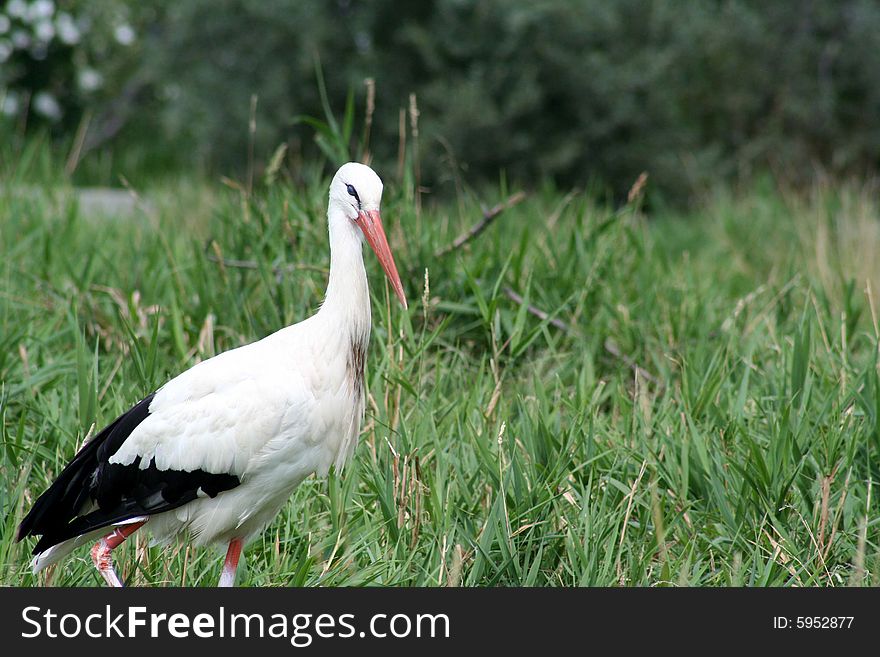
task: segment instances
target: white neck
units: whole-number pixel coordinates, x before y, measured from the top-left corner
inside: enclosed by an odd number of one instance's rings
[[[369,339],[371,324],[370,296],[362,252],[362,240],[360,231],[344,213],[331,204],[328,216],[330,249],[331,253],[329,280],[324,301],[318,314],[329,323],[328,330],[332,330],[365,347]]]

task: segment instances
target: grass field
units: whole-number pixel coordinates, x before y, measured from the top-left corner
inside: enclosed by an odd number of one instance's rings
[[[739,194],[714,193],[686,216],[662,211],[645,218],[636,203],[614,210],[581,195],[540,188],[499,216],[482,234],[445,254],[435,255],[482,218],[481,202],[469,195],[435,208],[427,197],[419,213],[405,188],[388,175],[383,213],[410,302],[408,313],[391,298],[375,258],[367,258],[373,293],[374,332],[368,359],[368,413],[356,456],[343,473],[304,482],[280,517],[249,547],[240,585],[554,585],[833,586],[879,583],[880,384],[878,366],[880,210],[866,189],[818,189],[811,195],[788,195],[765,182]],[[132,180],[141,204],[132,217],[92,216],[82,211],[44,153],[37,149],[5,158],[0,176],[0,477],[0,582],[11,585],[99,585],[86,550],[37,578],[28,569],[30,543],[13,542],[17,522],[90,432],[196,361],[267,334],[316,310],[327,276],[326,179],[306,173],[304,184],[259,181],[252,192],[213,180],[141,188]],[[120,571],[137,585],[215,585],[221,555],[183,547],[151,548],[143,537],[116,551]],[[517,190],[500,189],[480,200],[490,207]]]

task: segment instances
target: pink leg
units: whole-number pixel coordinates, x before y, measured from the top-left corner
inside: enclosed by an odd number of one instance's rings
[[[91,551],[92,560],[107,584],[112,587],[123,587],[122,583],[115,571],[111,555],[112,550],[116,548],[138,529],[145,524],[146,520],[117,527],[114,531],[103,538],[94,545]]]
[[[217,587],[232,587],[234,583],[236,573],[243,544],[242,539],[236,538],[230,541],[220,580]]]

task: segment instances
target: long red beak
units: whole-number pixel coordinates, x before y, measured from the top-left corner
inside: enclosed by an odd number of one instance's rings
[[[363,233],[368,243],[375,253],[390,282],[395,293],[405,308],[408,306],[393,257],[385,235],[379,211],[375,210],[361,211],[356,221]]]

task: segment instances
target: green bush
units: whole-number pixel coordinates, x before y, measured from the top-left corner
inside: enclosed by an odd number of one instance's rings
[[[154,14],[127,5],[123,0],[72,0],[56,3],[52,0],[9,0],[0,10],[0,119],[30,123],[32,127],[71,131],[75,129],[86,107],[113,101],[128,82],[133,62],[138,56],[138,34],[132,24],[145,21]]]
[[[153,1],[137,4],[140,63],[129,72],[143,92],[116,142],[173,150],[227,173],[245,170],[252,139],[257,164],[266,161],[280,142],[287,141],[293,157],[315,153],[309,128],[294,119],[301,115],[323,115],[315,77],[315,58],[320,57],[331,105],[340,110],[351,90],[363,115],[365,77],[376,79],[376,106],[370,147],[381,169],[394,172],[399,140],[399,114],[417,94],[423,182],[435,189],[460,172],[470,183],[496,179],[500,171],[525,183],[547,176],[566,186],[597,182],[621,196],[643,170],[650,172],[653,190],[674,196],[769,167],[795,184],[815,177],[817,170],[835,175],[875,171],[880,134],[880,5],[869,0],[663,2],[655,0],[477,0],[374,1],[196,0],[171,5]],[[255,134],[249,135],[251,98],[257,96]]]

